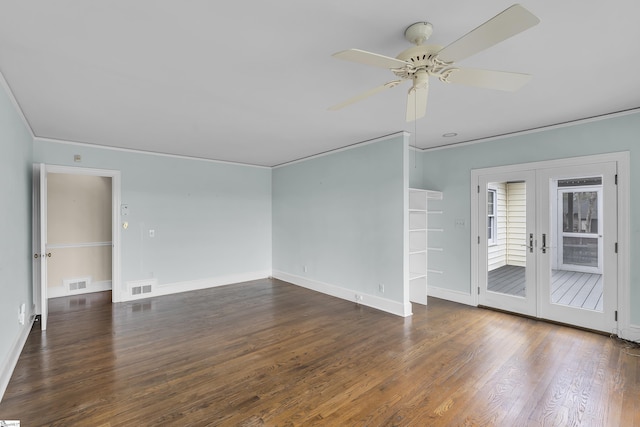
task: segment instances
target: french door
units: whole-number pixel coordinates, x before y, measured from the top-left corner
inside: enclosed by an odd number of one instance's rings
[[[538,259],[538,272],[540,291],[539,317],[605,332],[613,332],[616,327],[617,289],[617,211],[616,162],[608,162],[586,165],[538,170],[537,175],[540,203],[537,222],[542,238]]]
[[[520,170],[495,168],[474,173],[478,192],[476,211],[478,226],[478,304],[601,331],[613,332],[616,325],[617,289],[617,214],[616,161],[548,168],[524,168]]]

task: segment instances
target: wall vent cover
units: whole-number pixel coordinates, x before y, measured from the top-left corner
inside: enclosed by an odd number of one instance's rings
[[[79,292],[86,291],[90,285],[91,281],[91,277],[87,277],[83,278],[64,279],[63,284],[65,288],[68,293],[75,293]]]
[[[153,289],[155,285],[155,280],[142,280],[140,281],[128,282],[128,286],[130,295],[135,296],[152,293]]]

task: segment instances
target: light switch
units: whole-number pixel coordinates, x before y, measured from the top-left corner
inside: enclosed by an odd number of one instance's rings
[[[124,204],[122,204],[121,207],[121,216],[127,216],[129,212],[129,210],[128,205]]]
[[[149,232],[149,236],[150,238],[154,238],[155,236],[155,231],[154,229],[150,229]]]

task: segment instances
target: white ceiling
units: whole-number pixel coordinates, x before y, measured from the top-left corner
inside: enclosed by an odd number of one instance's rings
[[[447,45],[511,5],[511,1],[328,0],[308,2],[298,0],[218,2],[207,0],[20,1],[0,0],[0,69],[36,136],[47,138],[253,164],[271,166],[404,130],[417,135],[417,147],[426,148],[485,138],[640,107],[640,24],[640,3],[636,0],[596,0],[528,1],[522,4],[542,20],[539,25],[461,62],[461,66],[530,73],[534,79],[519,92],[509,93],[446,84],[436,80],[431,84],[426,117],[415,123],[404,122],[407,83],[334,113],[326,108],[395,78],[390,71],[334,59],[330,54],[353,47],[393,57],[411,45],[403,39],[404,28],[417,21],[430,21],[435,29],[428,43]],[[448,132],[459,133],[455,138],[442,138]]]

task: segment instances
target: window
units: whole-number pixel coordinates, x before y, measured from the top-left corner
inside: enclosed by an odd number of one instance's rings
[[[493,245],[497,244],[497,191],[494,189],[488,189],[487,199],[488,203],[487,209],[488,219],[488,231],[487,229],[488,243],[489,245]]]

